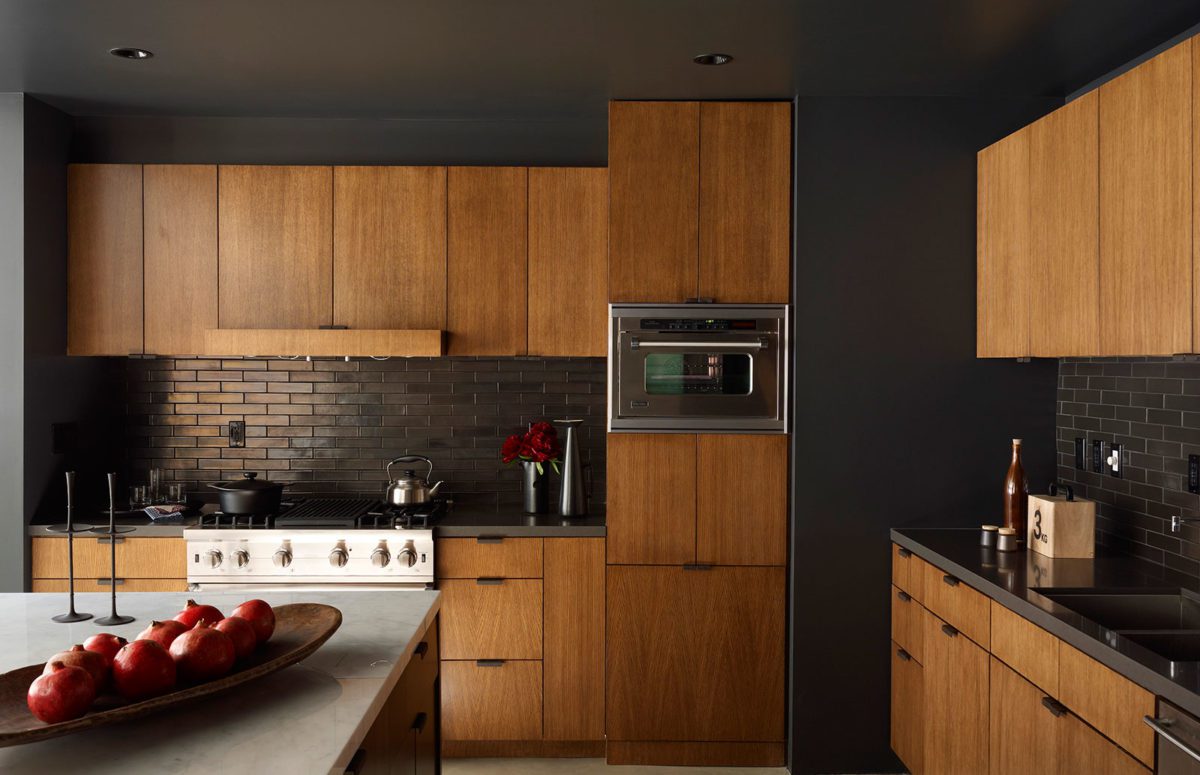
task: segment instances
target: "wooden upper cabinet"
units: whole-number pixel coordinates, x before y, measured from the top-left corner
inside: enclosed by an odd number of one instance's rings
[[[1193,165],[1192,182],[1193,187],[1192,194],[1193,256],[1192,260],[1193,278],[1193,302],[1192,318],[1193,324],[1192,351],[1200,350],[1200,313],[1194,309],[1196,302],[1195,294],[1196,284],[1200,279],[1200,100],[1196,96],[1200,91],[1200,42],[1193,39],[1191,45],[1193,64],[1192,73],[1193,105],[1192,122],[1192,161]]]
[[[221,166],[219,170],[219,323],[221,328],[295,329],[318,328],[332,323],[332,256],[333,170],[327,166]]]
[[[1193,315],[1192,310],[1192,104],[1193,42],[1189,40],[1164,52],[1099,88],[1100,274],[1101,354],[1108,355],[1142,355],[1182,353],[1192,350]]]
[[[1099,97],[1093,90],[1043,118],[1029,127],[1029,204],[1030,220],[1029,355],[1041,357],[1085,356],[1100,353],[1099,196]]]
[[[449,334],[448,355],[521,355],[527,350],[527,169],[515,167],[450,167],[448,173],[447,330]]]
[[[577,356],[603,356],[607,354],[608,250],[608,170],[604,168],[530,168],[529,172],[528,351],[531,355]]]
[[[218,328],[218,196],[217,167],[213,165],[145,165],[144,170],[144,195],[145,349],[148,353],[177,355],[205,353],[205,330]],[[166,300],[185,297],[186,304],[168,304]]]
[[[785,565],[787,556],[788,456],[788,437],[783,435],[704,434],[697,437],[697,499],[696,562],[704,564],[733,565]]]
[[[977,209],[977,356],[982,357],[1027,357],[1030,353],[1029,331],[1030,245],[1029,168],[1030,160],[1029,131],[1027,127],[980,151],[977,157],[978,173]]]
[[[618,434],[607,436],[607,563],[612,564],[646,564],[679,565],[696,562],[696,500],[697,472],[696,436],[688,434]]]
[[[126,355],[143,352],[143,181],[141,165],[85,165],[69,165],[67,192],[68,228],[68,261],[67,284],[68,316],[67,352],[71,355]]]
[[[374,167],[334,167],[333,264],[333,323],[355,329],[444,329],[446,321],[446,169],[442,167]]]
[[[791,135],[791,103],[782,102],[704,102],[700,108],[700,176],[699,295],[720,302],[753,303],[787,303],[790,296]]]
[[[609,108],[609,174],[610,178],[609,269],[610,299],[615,302],[681,302],[698,295],[700,124],[700,105],[696,102],[611,102]]]

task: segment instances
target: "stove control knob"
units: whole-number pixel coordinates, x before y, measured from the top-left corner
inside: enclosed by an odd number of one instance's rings
[[[207,560],[211,568],[217,568],[222,564],[223,556],[219,550],[211,550],[206,553]]]
[[[292,553],[286,548],[281,548],[274,553],[273,560],[273,564],[278,567],[283,568],[289,567],[292,561]]]
[[[380,568],[386,567],[391,562],[391,556],[385,544],[381,543],[372,553],[370,558],[373,566]]]
[[[344,567],[348,562],[348,552],[343,548],[339,546],[332,550],[329,556],[329,562],[332,567]]]
[[[250,556],[246,550],[238,550],[234,552],[234,559],[238,568],[244,568],[249,564]]]
[[[399,551],[397,561],[407,567],[413,567],[417,561],[417,557],[413,543],[409,542]]]

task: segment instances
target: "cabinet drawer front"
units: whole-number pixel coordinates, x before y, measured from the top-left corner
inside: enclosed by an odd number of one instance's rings
[[[183,538],[143,537],[121,537],[116,547],[117,575],[126,578],[186,578],[186,550]],[[32,539],[32,578],[65,579],[68,574],[68,543],[65,537],[37,537]],[[92,537],[78,537],[74,543],[76,577],[82,578],[101,578],[109,575],[111,571],[110,545]]]
[[[991,650],[993,655],[1048,694],[1057,697],[1059,685],[1059,642],[1058,638],[992,600],[991,607]]]
[[[1151,771],[1071,713],[1063,715],[1058,737],[1059,761],[1070,767],[1070,771],[1095,775],[1148,775]]]
[[[506,579],[493,583],[480,583],[476,580],[454,579],[439,582],[438,587],[443,596],[441,615],[441,657],[448,660],[501,659],[541,659],[543,630],[542,584],[540,580]]]
[[[927,564],[909,550],[892,543],[892,584],[905,592],[918,602],[923,602],[923,568]]]
[[[980,645],[987,649],[990,641],[990,602],[988,598],[953,576],[927,563],[923,563],[923,604],[930,611]]]
[[[891,635],[896,644],[917,661],[923,663],[923,630],[920,604],[908,593],[897,587],[893,587],[891,605]]]
[[[1154,764],[1154,736],[1152,730],[1142,722],[1143,717],[1155,714],[1155,699],[1153,695],[1075,648],[1063,643],[1060,647],[1059,670],[1059,698],[1066,707],[1104,735],[1149,766]]]
[[[124,578],[118,577],[117,592],[185,592],[188,586],[185,579]],[[107,592],[111,589],[108,578],[76,578],[75,583],[75,592]],[[68,579],[32,579],[31,584],[31,592],[68,592]]]
[[[508,661],[495,666],[482,666],[473,661],[448,661],[442,663],[441,695],[442,709],[442,731],[445,740],[540,740],[542,736],[542,664],[537,661]]]
[[[923,723],[922,719],[923,697],[923,668],[911,655],[906,660],[903,655],[909,653],[893,641],[891,658],[890,741],[892,749],[911,772],[918,773],[923,771]]]
[[[438,578],[471,579],[482,577],[521,578],[543,578],[542,538],[508,538],[492,539],[482,538],[454,538],[438,539],[436,543],[436,565]]]

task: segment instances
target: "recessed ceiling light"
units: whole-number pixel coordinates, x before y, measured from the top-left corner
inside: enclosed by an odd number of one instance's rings
[[[695,56],[692,61],[699,65],[717,66],[726,64],[734,59],[731,55],[720,53],[708,53]]]
[[[117,57],[134,60],[142,60],[151,58],[155,55],[151,51],[139,48],[127,47],[120,47],[109,50],[110,54]]]

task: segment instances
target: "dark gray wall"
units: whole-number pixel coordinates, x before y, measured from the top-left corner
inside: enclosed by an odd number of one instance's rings
[[[24,272],[23,232],[24,228],[24,98],[23,94],[3,93],[0,97],[0,274],[5,280],[0,286],[0,390],[0,591],[8,592],[24,590],[26,566],[22,494],[23,428],[23,318],[24,302],[22,280]]]
[[[890,526],[968,526],[998,520],[1012,437],[1026,438],[1026,467],[1031,481],[1047,481],[1053,471],[1055,363],[975,359],[975,151],[1055,107],[1054,100],[880,99],[799,99],[796,110],[795,436],[793,564],[792,765],[794,773],[875,772],[899,769],[888,741]]]

